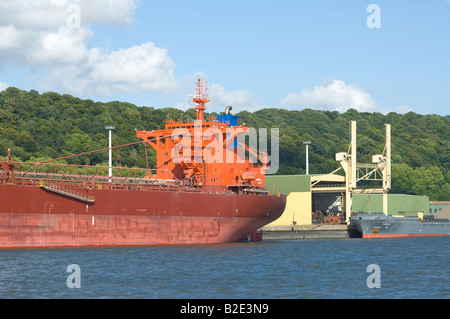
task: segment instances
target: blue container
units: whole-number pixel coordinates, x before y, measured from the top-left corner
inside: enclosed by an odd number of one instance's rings
[[[229,114],[221,114],[223,115],[218,115],[218,122],[221,123],[227,123],[231,125],[232,126],[236,126],[237,124],[237,118],[239,117]],[[234,148],[237,148],[238,144],[238,140],[236,139],[234,142]],[[228,134],[227,137],[228,138],[230,134]]]
[[[232,126],[236,126],[237,124],[237,118],[239,117],[229,114],[221,114],[223,115],[218,115],[218,122],[223,123],[228,123]]]

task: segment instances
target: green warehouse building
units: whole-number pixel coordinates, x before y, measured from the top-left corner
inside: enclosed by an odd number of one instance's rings
[[[328,216],[342,216],[343,212],[343,198],[345,198],[345,180],[344,176],[333,174],[327,174],[319,175],[266,175],[266,188],[274,193],[281,193],[287,195],[287,201],[285,210],[282,216],[268,225],[275,226],[304,225],[309,225],[314,223],[313,212],[321,211]],[[396,194],[388,194],[388,214],[402,216],[416,216],[420,213],[428,214],[429,210],[429,199],[427,196]],[[352,195],[352,212],[383,212],[382,194],[372,193],[357,193]]]

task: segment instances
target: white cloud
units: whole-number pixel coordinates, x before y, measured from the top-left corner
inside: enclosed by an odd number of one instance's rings
[[[196,87],[198,78],[207,82],[207,94],[210,102],[206,103],[206,113],[214,112],[218,113],[223,112],[228,105],[232,105],[232,115],[244,110],[251,112],[263,108],[255,102],[252,91],[246,90],[228,91],[222,84],[212,83],[206,80],[207,76],[204,72],[198,72],[191,75],[187,75],[183,81],[179,81],[177,87],[177,98],[179,102],[172,106],[182,110],[186,110],[190,108],[195,108],[196,104],[192,100],[193,96],[197,94]]]
[[[55,32],[43,34],[35,44],[33,50],[26,53],[25,59],[27,64],[34,67],[47,66],[58,67],[59,65],[76,64],[84,62],[88,54],[87,44],[92,36],[92,32],[86,28],[73,29],[66,26],[62,26]]]
[[[12,49],[19,48],[22,41],[21,36],[21,34],[14,26],[11,25],[7,26],[0,26],[0,50],[7,49]]]
[[[283,99],[280,105],[282,107],[294,107],[296,108],[305,107],[323,110],[336,110],[340,112],[344,112],[348,109],[353,108],[362,112],[369,112],[374,111],[376,103],[374,99],[367,93],[354,84],[347,84],[343,81],[335,79],[330,79],[321,84],[323,85],[315,86],[312,90],[306,89],[303,90],[299,93],[290,93]]]
[[[1,82],[0,83],[0,92],[1,92],[7,89],[9,86],[8,84]]]
[[[57,68],[51,71],[51,78],[63,89],[67,91],[71,91],[77,94],[91,94],[110,95],[116,90],[127,92],[145,91],[146,90],[163,92],[175,88],[176,82],[174,75],[175,63],[167,56],[167,50],[156,47],[153,43],[149,42],[141,45],[106,53],[99,49],[93,49],[89,50],[85,63],[81,65],[73,65]]]
[[[409,112],[414,112],[414,110],[410,107],[406,105],[401,105],[396,108],[396,113],[405,114]]]
[[[105,0],[101,1],[83,0],[74,1],[70,0],[69,4],[79,4],[81,12],[81,23],[90,24],[106,24],[121,27],[127,26],[133,22],[133,15],[139,1],[137,0]]]
[[[242,110],[253,111],[257,110],[257,105],[254,100],[252,92],[248,90],[227,91],[222,85],[218,84],[212,84],[209,89],[208,95],[212,99],[210,103],[213,110],[218,113],[225,111],[226,106],[230,105],[233,107],[232,112],[237,113]]]
[[[211,96],[214,97],[214,103],[222,105],[226,104],[227,105],[234,105],[237,107],[243,107],[248,106],[252,104],[252,93],[248,90],[231,91],[227,91],[222,85],[218,84],[211,84],[209,91]]]
[[[132,23],[132,16],[137,6],[137,0],[104,0],[100,1],[84,0],[3,0],[0,3],[0,24],[5,25],[14,25],[19,28],[24,30],[31,29],[46,31],[54,29],[68,22],[75,13],[80,12],[80,22],[86,26],[93,24],[107,24],[122,27]]]
[[[1,0],[0,6],[0,66],[15,63],[35,70],[40,69],[47,71],[46,75],[41,81],[46,89],[63,89],[66,93],[108,95],[116,90],[131,92],[147,90],[164,92],[173,89],[176,85],[174,74],[175,65],[168,55],[167,50],[157,47],[151,42],[110,52],[103,48],[89,48],[89,43],[93,36],[90,26],[94,24],[105,24],[121,27],[132,24],[132,17],[137,5],[137,0],[105,0],[101,1],[81,0]]]
[[[44,31],[54,28],[65,23],[68,15],[66,11],[67,1],[31,0],[13,1],[15,0],[2,0],[0,3],[0,24],[5,25],[13,25],[18,29],[25,31],[29,30]]]

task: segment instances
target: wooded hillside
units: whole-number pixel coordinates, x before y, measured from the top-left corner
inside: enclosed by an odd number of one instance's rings
[[[305,174],[305,148],[302,141],[311,140],[309,151],[310,173],[329,173],[340,166],[335,160],[335,153],[347,151],[349,143],[349,121],[357,120],[358,162],[370,163],[372,155],[383,153],[385,134],[384,123],[390,123],[392,132],[392,193],[428,195],[431,200],[450,200],[450,116],[421,115],[411,112],[403,115],[395,113],[384,115],[380,113],[360,113],[352,109],[344,113],[306,109],[299,111],[279,109],[264,109],[252,113],[244,111],[239,113],[239,124],[245,123],[248,127],[261,128],[279,127],[280,131],[280,167],[277,174]],[[11,87],[0,93],[0,158],[5,158],[9,147],[16,160],[31,161],[55,158],[108,147],[106,125],[113,125],[117,128],[113,133],[113,146],[139,141],[135,136],[135,129],[162,129],[167,118],[188,120],[195,117],[195,109],[190,109],[185,112],[174,108],[139,107],[129,103],[116,101],[107,103],[96,102],[51,92],[41,94],[33,90],[28,92]],[[135,145],[120,150],[120,160],[123,166],[146,167],[144,145]],[[107,152],[89,154],[89,165],[107,164]],[[155,166],[155,153],[150,147],[149,160],[151,167]],[[85,164],[84,157],[68,159],[67,162]],[[115,155],[115,165],[119,164]]]

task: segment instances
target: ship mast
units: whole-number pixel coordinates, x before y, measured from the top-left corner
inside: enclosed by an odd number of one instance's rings
[[[196,119],[202,121],[204,121],[204,117],[203,112],[206,108],[204,104],[210,101],[207,96],[207,82],[203,81],[203,83],[199,78],[197,81],[197,93],[198,94],[193,97],[193,102],[197,103],[197,106],[194,108],[197,110],[197,114]]]

